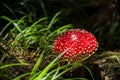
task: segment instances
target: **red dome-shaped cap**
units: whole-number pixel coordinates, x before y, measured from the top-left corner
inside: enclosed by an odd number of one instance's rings
[[[81,56],[82,57],[84,57],[94,54],[98,47],[98,43],[94,35],[89,32],[82,29],[71,29],[67,31],[58,36],[55,40],[53,44],[53,49],[54,53],[59,54],[65,51],[66,50],[67,50],[63,55],[62,57],[64,58],[72,61],[77,59],[77,58]]]

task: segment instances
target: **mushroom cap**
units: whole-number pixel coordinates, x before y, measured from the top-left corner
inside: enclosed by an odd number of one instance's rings
[[[69,29],[68,31],[64,32],[58,36],[55,40],[53,44],[53,48],[52,48],[54,53],[59,54],[65,51],[66,49],[67,51],[63,54],[62,58],[64,58],[72,61],[77,59],[79,57],[83,58],[84,57],[94,54],[98,47],[98,43],[94,35],[89,32],[84,30],[85,29]]]

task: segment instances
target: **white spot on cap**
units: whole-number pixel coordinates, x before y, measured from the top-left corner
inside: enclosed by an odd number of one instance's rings
[[[71,37],[72,40],[76,41],[77,40],[77,36],[74,34],[72,34]]]

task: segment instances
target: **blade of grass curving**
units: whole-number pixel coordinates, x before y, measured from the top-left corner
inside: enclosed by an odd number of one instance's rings
[[[13,24],[17,30],[20,32],[12,43],[13,46],[15,42],[17,42],[17,40],[20,38],[24,40],[25,40],[24,35],[18,24],[16,22],[13,22]],[[21,36],[21,37],[20,37]]]
[[[52,25],[58,21],[60,19],[57,19],[58,15],[60,15],[61,11],[60,11],[56,13],[50,22],[48,26],[48,31],[50,29]]]
[[[43,32],[47,30],[47,28],[42,28],[44,29],[40,29],[39,32],[39,33]]]
[[[17,24],[20,25],[20,23],[24,22],[24,19],[28,17],[26,14],[25,16],[24,16],[20,19],[18,20]]]
[[[4,6],[13,14],[16,19],[17,17],[12,9],[7,5],[3,3]]]
[[[32,24],[30,27],[32,27],[39,23],[40,22],[45,20],[49,18],[45,17],[43,18],[41,18]]]
[[[58,78],[65,73],[71,70],[73,67],[70,67],[68,68],[62,72],[57,75],[54,79],[54,80]]]
[[[83,65],[88,71],[90,74],[92,78],[92,80],[94,80],[93,74],[92,73],[90,69],[85,65]]]
[[[3,56],[0,61],[0,65],[4,60],[5,56]]]
[[[22,30],[20,28],[17,23],[13,22],[13,24],[22,35]]]
[[[23,60],[15,58],[22,64],[28,65],[32,65],[29,63],[25,63]]]
[[[0,36],[1,36],[6,29],[12,24],[12,21],[10,21],[10,22],[6,24],[2,30],[1,29]]]
[[[45,48],[40,55],[34,66],[30,76],[31,77],[35,74],[38,69],[39,66],[42,61],[43,56],[45,52]]]
[[[61,33],[67,29],[70,28],[74,27],[73,26],[72,24],[68,24],[66,25],[65,25],[57,29],[56,30],[57,33]]]
[[[74,27],[70,24],[66,25],[65,25],[57,29],[51,33],[46,37],[46,39],[50,39],[48,38],[53,39],[51,38],[49,37],[52,37],[54,34],[55,36],[55,33],[59,34],[65,31],[69,28],[70,28]],[[51,40],[49,40],[49,41],[50,41]]]
[[[30,75],[31,72],[26,72],[28,73],[25,73],[14,78],[11,80],[19,80],[24,77],[28,75]]]
[[[52,77],[51,80],[55,80],[58,73],[59,73],[60,67],[59,65],[55,73]]]
[[[8,34],[7,32],[3,38],[5,40],[9,35],[9,31]]]
[[[34,78],[38,76],[41,72],[42,71],[40,71],[36,73],[32,76],[31,76],[29,80],[34,80]]]
[[[0,18],[1,18],[8,21],[13,22],[13,20],[6,16],[1,16]]]
[[[20,38],[23,39],[25,39],[20,37],[21,36],[20,32],[12,42],[11,45],[14,50],[15,46],[15,42],[16,44]]]
[[[43,0],[39,0],[40,3],[45,17],[46,15],[47,17],[47,11],[44,3]]]
[[[27,64],[15,63],[10,63],[12,64],[8,64],[1,66],[0,65],[0,69],[1,69],[13,66],[18,66],[27,65]]]

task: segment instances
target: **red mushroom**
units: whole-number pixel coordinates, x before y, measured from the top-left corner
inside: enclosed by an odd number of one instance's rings
[[[59,54],[65,51],[65,52],[62,57],[62,58],[67,59],[71,61],[75,60],[80,57],[81,58],[94,54],[98,47],[98,43],[94,35],[89,32],[82,29],[71,29],[67,31],[61,34],[61,35],[56,38],[53,44],[53,52],[57,54]]]

